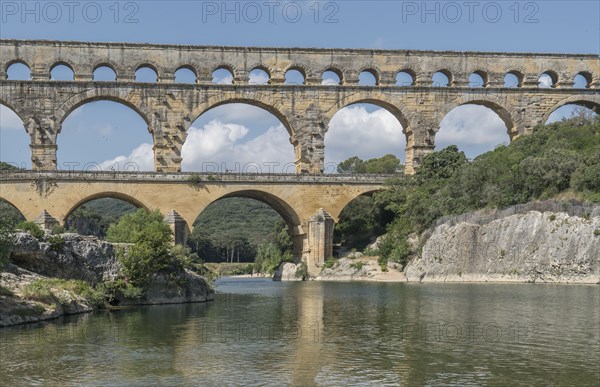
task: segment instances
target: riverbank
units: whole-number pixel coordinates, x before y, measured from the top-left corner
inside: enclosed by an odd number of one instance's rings
[[[327,260],[320,273],[314,280],[321,281],[373,281],[396,282],[464,282],[600,284],[600,209],[584,212],[582,216],[561,212],[526,211],[528,204],[521,214],[510,209],[504,210],[508,215],[501,215],[499,219],[484,217],[479,213],[467,214],[443,223],[413,240],[413,249],[419,253],[410,257],[405,267],[389,261],[386,271],[382,271],[376,257],[353,253],[344,258]],[[275,276],[279,280],[300,280],[294,275],[298,265],[288,264],[281,265]]]
[[[11,264],[7,265],[0,274],[0,327],[9,326],[52,319],[63,315],[83,313],[101,309],[109,309],[114,306],[126,306],[205,302],[213,299],[214,292],[201,276],[189,270],[178,267],[169,267],[157,273],[142,287],[136,287],[126,281],[121,274],[121,265],[116,253],[116,245],[93,238],[72,234],[62,234],[60,244],[39,240],[26,233],[16,233],[15,238],[15,247],[11,254]]]

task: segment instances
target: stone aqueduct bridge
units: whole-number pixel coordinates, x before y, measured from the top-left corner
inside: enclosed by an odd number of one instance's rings
[[[433,151],[440,122],[455,107],[467,104],[483,105],[495,111],[506,125],[510,139],[529,133],[535,125],[546,120],[553,111],[562,105],[574,103],[600,111],[600,61],[597,55],[584,55],[325,49],[187,46],[111,43],[0,40],[0,102],[14,111],[22,120],[29,135],[33,172],[1,174],[0,196],[18,208],[27,219],[63,223],[72,211],[84,202],[100,197],[117,197],[147,208],[161,210],[173,225],[177,241],[183,241],[197,215],[209,204],[223,197],[246,196],[266,202],[279,212],[289,225],[297,254],[307,260],[310,274],[316,274],[324,259],[331,255],[333,225],[345,205],[358,196],[381,188],[384,177],[346,177],[322,175],[324,162],[324,139],[330,120],[342,107],[362,102],[375,104],[390,111],[402,124],[407,141],[406,172],[411,174],[425,155]],[[205,176],[196,185],[190,186],[187,175],[181,173],[181,151],[188,129],[196,118],[210,109],[228,103],[248,103],[265,109],[278,118],[286,128],[295,151],[296,175],[248,176],[222,175],[215,180]],[[63,121],[77,107],[94,100],[111,100],[130,106],[144,119],[154,140],[155,173],[132,174],[53,172],[57,167],[57,140]],[[8,68],[14,63],[24,63],[31,69],[31,81],[6,80]],[[73,81],[54,81],[49,78],[55,65],[67,65],[74,73]],[[93,71],[102,65],[112,68],[116,74],[115,82],[94,82]],[[212,84],[212,71],[226,67],[233,75],[234,83],[230,85]],[[135,71],[147,66],[157,73],[157,83],[135,83]],[[186,67],[196,75],[196,84],[175,83],[175,71]],[[269,85],[248,84],[250,71],[257,68],[269,74]],[[302,85],[283,84],[288,70],[298,70],[305,77]],[[336,73],[341,80],[339,85],[321,85],[322,73],[329,70]],[[376,86],[358,86],[361,71],[370,72],[376,78]],[[432,74],[443,72],[450,79],[447,87],[432,86]],[[411,85],[395,86],[397,72],[407,72],[414,79]],[[483,88],[469,88],[469,75],[478,74],[484,81]],[[538,88],[539,77],[543,72],[552,78],[552,88]],[[518,87],[504,88],[504,76],[509,73],[517,77]],[[586,88],[575,89],[572,82],[578,73],[586,79]]]
[[[281,215],[288,225],[294,244],[295,255],[307,261],[310,275],[317,275],[325,259],[332,255],[333,229],[343,208],[352,200],[358,196],[371,193],[382,188],[386,176],[318,175],[303,174],[283,175],[247,175],[227,174],[219,175],[176,173],[77,172],[61,171],[21,171],[0,173],[0,197],[15,206],[26,218],[48,227],[55,223],[63,224],[71,213],[81,205],[96,198],[107,197],[119,198],[142,208],[161,210],[171,225],[178,243],[184,243],[197,216],[211,203],[227,197],[248,197],[267,203]]]
[[[241,102],[259,106],[276,116],[287,129],[295,151],[296,172],[322,173],[324,157],[324,137],[331,119],[342,107],[361,102],[373,103],[390,111],[402,124],[407,139],[406,172],[412,173],[423,157],[434,149],[436,133],[444,116],[455,107],[466,104],[483,105],[495,111],[506,125],[510,138],[530,132],[533,126],[546,120],[555,109],[565,104],[576,103],[600,111],[600,60],[596,55],[537,54],[428,51],[235,47],[182,46],[120,43],[85,43],[81,42],[0,40],[0,102],[15,111],[23,121],[29,136],[34,169],[56,170],[56,145],[63,121],[73,110],[89,101],[105,99],[120,102],[134,109],[146,122],[154,140],[155,172],[179,172],[181,164],[181,151],[188,129],[194,120],[207,110],[226,103]],[[8,67],[17,62],[26,64],[31,70],[31,81],[5,80]],[[50,81],[52,67],[60,64],[70,67],[74,73],[74,81]],[[234,75],[234,85],[212,85],[212,71],[224,67]],[[100,66],[108,66],[116,72],[116,82],[94,82],[93,71]],[[157,83],[135,83],[135,71],[142,67],[149,67],[157,73]],[[270,78],[268,85],[248,85],[249,72],[257,68],[266,71]],[[175,84],[175,71],[185,67],[196,74],[196,84]],[[303,85],[284,85],[286,72],[292,69],[300,71],[304,77]],[[327,70],[338,73],[341,85],[321,85],[322,73]],[[377,79],[374,87],[358,86],[359,73],[368,71]],[[436,72],[443,72],[449,79],[449,87],[433,87],[432,76]],[[414,84],[403,87],[395,85],[397,73],[402,71],[411,75]],[[469,88],[469,75],[477,73],[483,80],[484,88]],[[518,88],[504,88],[504,78],[509,72],[518,78]],[[541,73],[549,74],[553,88],[538,88]],[[573,88],[574,77],[579,74],[587,80],[587,88]]]

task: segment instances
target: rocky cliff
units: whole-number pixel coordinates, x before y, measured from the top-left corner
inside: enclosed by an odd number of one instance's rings
[[[421,255],[408,263],[404,271],[409,281],[501,281],[534,282],[598,283],[600,279],[600,218],[597,211],[592,212],[591,217],[570,216],[565,213],[531,211],[523,214],[517,214],[483,224],[464,222],[453,225],[441,225],[436,228],[423,246]]]
[[[134,296],[132,291],[119,285],[121,264],[116,255],[115,245],[91,237],[74,234],[62,234],[60,243],[51,243],[38,240],[27,233],[17,233],[15,247],[11,254],[12,263],[0,273],[0,327],[55,318],[63,314],[81,313],[108,306],[108,304],[129,305],[201,302],[213,299],[214,292],[202,277],[191,271],[179,268],[172,269],[156,274],[149,283]]]

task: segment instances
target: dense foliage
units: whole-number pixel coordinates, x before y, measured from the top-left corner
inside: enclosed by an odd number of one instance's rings
[[[27,221],[23,221],[18,223],[15,227],[16,229],[21,230],[27,232],[32,236],[37,239],[42,239],[45,235],[45,233],[40,226],[33,222]]]
[[[257,251],[255,262],[255,271],[259,273],[267,273],[272,275],[282,262],[293,262],[293,257],[291,251],[281,251],[277,244],[273,242],[259,245]]]
[[[415,175],[391,180],[388,185],[390,189],[375,195],[375,202],[394,213],[395,219],[388,227],[388,236],[380,249],[383,260],[390,259],[404,264],[411,252],[407,239],[411,233],[425,231],[437,218],[447,215],[456,215],[483,208],[499,208],[541,199],[556,198],[573,198],[596,202],[600,202],[600,121],[596,118],[583,120],[577,118],[536,127],[533,134],[519,137],[508,146],[502,146],[469,162],[463,153],[453,146],[426,156]]]
[[[349,203],[341,213],[339,221],[334,230],[334,243],[339,244],[345,247],[354,248],[362,250],[375,238],[385,232],[386,225],[393,220],[393,213],[385,208],[385,204],[376,203],[372,196],[360,196]],[[339,164],[338,169],[338,173],[360,173],[389,174],[396,173],[402,170],[402,166],[399,159],[392,155],[386,155],[380,158],[364,161],[357,157],[353,157]]]
[[[164,222],[162,214],[158,210],[150,212],[144,209],[140,209],[135,212],[123,216],[119,222],[110,226],[107,233],[107,240],[111,242],[131,243],[127,250],[123,249],[119,252],[119,258],[122,264],[124,273],[128,281],[137,286],[142,286],[150,280],[153,275],[172,266],[181,266],[180,251],[172,251],[172,232],[168,224]]]
[[[10,254],[14,247],[13,224],[5,219],[0,217],[0,270],[8,263],[10,258]]]
[[[357,174],[355,173],[364,174],[394,174],[402,171],[403,167],[398,158],[391,153],[380,158],[371,159],[364,161],[357,157],[352,157],[338,164],[337,168],[337,172],[343,174]]]

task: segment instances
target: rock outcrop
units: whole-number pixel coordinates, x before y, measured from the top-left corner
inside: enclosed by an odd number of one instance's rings
[[[481,225],[465,222],[454,225],[441,225],[436,228],[423,246],[421,257],[410,260],[404,271],[409,281],[501,281],[534,282],[598,283],[600,279],[600,218],[595,210],[588,219],[561,213],[531,211],[524,214],[513,215]]]
[[[296,264],[288,262],[283,262],[275,272],[273,278],[274,281],[301,281],[304,280],[296,275],[296,274],[300,264]]]
[[[331,267],[325,268],[321,271],[320,275],[315,278],[315,280],[333,281],[371,281],[394,282],[404,282],[407,280],[400,271],[401,267],[395,263],[391,262],[388,265],[388,271],[383,272],[378,262],[377,257],[372,257],[364,256],[359,253],[351,253],[351,257],[346,257],[338,259]]]
[[[11,255],[11,261],[18,266],[25,269],[44,276],[65,279],[79,279],[94,285],[102,281],[112,280],[117,277],[121,266],[116,256],[115,245],[99,240],[94,237],[67,233],[60,236],[65,241],[63,245],[54,249],[50,243],[39,241],[28,233],[21,232],[16,234],[15,248]]]
[[[94,287],[104,282],[111,282],[118,278],[122,267],[116,253],[116,245],[99,240],[94,237],[82,236],[75,234],[62,234],[61,239],[52,243],[38,240],[27,233],[16,233],[15,238],[15,247],[11,254],[11,263],[0,275],[0,327],[55,318],[63,314],[70,314],[90,311],[97,307],[75,293],[59,290],[60,294],[54,294],[54,301],[46,302],[36,302],[23,297],[23,289],[33,281],[57,279],[68,280],[81,280]],[[156,274],[144,288],[142,296],[138,298],[127,298],[117,290],[112,301],[119,305],[129,305],[204,302],[213,299],[214,292],[203,278],[194,272],[179,268],[172,268]]]

